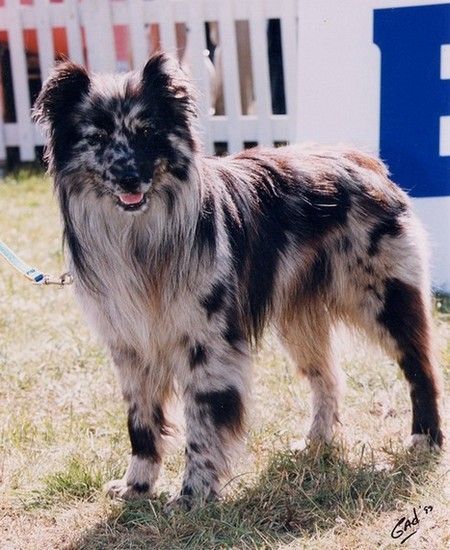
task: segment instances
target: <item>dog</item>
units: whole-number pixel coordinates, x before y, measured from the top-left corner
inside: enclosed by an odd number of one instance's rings
[[[439,373],[432,354],[430,293],[424,232],[405,193],[391,181],[386,167],[380,160],[351,148],[311,146],[256,148],[223,158],[204,157],[197,133],[195,93],[188,78],[172,58],[160,52],[149,59],[142,71],[118,75],[96,75],[69,61],[57,66],[44,85],[35,105],[34,119],[48,129],[47,157],[61,211],[70,267],[75,277],[76,295],[87,318],[111,353],[128,407],[128,427],[132,455],[125,477],[110,483],[109,494],[127,499],[152,496],[163,455],[163,440],[168,431],[166,405],[175,390],[183,397],[186,422],[185,470],[180,491],[171,503],[188,507],[217,498],[238,442],[244,433],[250,382],[250,352],[269,323],[275,327],[300,373],[306,376],[311,386],[313,410],[309,441],[330,442],[339,418],[340,372],[333,356],[330,333],[336,321],[344,321],[365,333],[398,362],[409,384],[412,407],[412,445],[442,446],[439,410]]]

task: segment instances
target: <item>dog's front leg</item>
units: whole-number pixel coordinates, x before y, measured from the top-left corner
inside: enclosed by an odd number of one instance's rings
[[[152,495],[154,485],[159,473],[162,456],[162,435],[165,429],[163,408],[164,402],[164,392],[155,392],[149,371],[132,349],[112,349],[113,359],[119,373],[124,398],[128,406],[128,429],[131,445],[131,458],[125,476],[121,479],[111,481],[106,487],[109,495],[129,500],[134,499],[145,498]]]
[[[245,343],[241,342],[238,346],[232,346],[225,340],[216,343],[210,342],[206,343],[194,342],[187,351],[188,359],[188,369],[182,381],[185,402],[186,440],[185,458],[186,462],[181,491],[168,505],[169,509],[175,507],[191,508],[193,504],[202,504],[217,498],[220,488],[220,480],[228,473],[231,459],[243,433],[246,401],[248,392],[249,358]]]

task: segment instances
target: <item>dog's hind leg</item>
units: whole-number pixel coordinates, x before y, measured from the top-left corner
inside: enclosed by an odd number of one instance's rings
[[[412,429],[411,443],[413,447],[425,443],[441,446],[443,439],[438,408],[439,382],[440,378],[432,348],[431,307],[428,297],[422,287],[395,277],[384,280],[377,294],[381,303],[373,319],[366,318],[370,311],[365,307],[365,329],[400,366],[409,385],[412,408]]]
[[[426,245],[422,228],[410,212],[399,221],[395,234],[386,230],[386,223],[375,224],[370,235],[368,252],[356,266],[352,280],[353,290],[349,289],[348,294],[356,298],[348,310],[354,321],[398,363],[408,382],[412,407],[412,435],[411,442],[413,446],[429,443],[433,446],[441,446],[443,438],[438,408],[440,377],[433,351],[432,338],[431,295],[428,277]]]
[[[228,331],[227,336],[209,337],[203,341],[190,341],[186,348],[187,364],[180,378],[185,404],[186,433],[185,466],[181,491],[169,504],[168,508],[177,507],[189,508],[194,504],[201,504],[217,498],[219,493],[221,480],[229,471],[230,462],[234,455],[242,436],[245,422],[245,410],[248,391],[248,381],[250,366],[249,355],[245,341],[236,339],[236,335]]]
[[[330,443],[333,437],[335,424],[339,421],[339,401],[342,388],[341,371],[332,354],[331,341],[331,330],[329,314],[319,300],[315,303],[304,303],[295,314],[279,324],[282,340],[298,369],[299,373],[307,377],[312,391],[312,422],[308,436],[309,441],[324,442]]]
[[[144,498],[152,494],[153,488],[159,473],[163,451],[162,436],[165,432],[164,403],[166,396],[164,391],[155,393],[147,368],[140,361],[133,350],[121,348],[115,348],[111,350],[113,359],[118,371],[122,389],[123,396],[128,406],[128,429],[132,454],[127,471],[123,479],[112,481],[106,486],[109,496],[127,499],[135,499]]]

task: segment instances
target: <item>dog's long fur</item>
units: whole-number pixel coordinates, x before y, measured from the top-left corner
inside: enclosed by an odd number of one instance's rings
[[[173,60],[162,54],[151,58],[142,72],[110,77],[89,74],[81,67],[68,63],[59,66],[46,83],[36,103],[35,116],[49,131],[48,159],[61,207],[65,235],[78,296],[85,313],[110,350],[121,379],[124,397],[128,405],[132,459],[124,479],[112,484],[111,491],[127,498],[152,493],[162,458],[162,439],[166,429],[164,409],[176,381],[184,398],[187,430],[186,467],[179,499],[184,502],[214,498],[227,468],[231,451],[242,433],[249,385],[250,348],[270,321],[276,326],[299,371],[308,377],[313,391],[313,418],[309,438],[330,441],[338,417],[339,373],[330,344],[330,328],[341,319],[364,331],[398,361],[410,385],[413,414],[412,438],[442,445],[438,406],[437,372],[430,347],[430,308],[427,257],[422,228],[412,212],[408,198],[390,179],[381,161],[351,149],[289,146],[277,149],[256,148],[224,159],[203,157],[194,126],[195,105],[189,82]],[[117,198],[122,193],[145,193],[145,203],[127,209]]]

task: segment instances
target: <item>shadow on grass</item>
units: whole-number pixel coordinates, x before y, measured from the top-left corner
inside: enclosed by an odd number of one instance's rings
[[[152,548],[173,550],[180,548],[241,548],[270,547],[295,541],[332,528],[341,523],[357,524],[367,512],[378,513],[395,509],[396,503],[412,496],[419,484],[424,484],[439,461],[429,453],[412,455],[406,452],[396,453],[386,449],[387,463],[383,469],[376,465],[370,451],[363,448],[359,461],[350,461],[343,449],[314,450],[278,453],[272,459],[267,468],[253,485],[240,487],[234,495],[219,503],[189,512],[178,512],[168,517],[162,511],[166,497],[162,496],[153,502],[121,503],[105,522],[84,533],[72,548],[82,549],[119,548]]]

